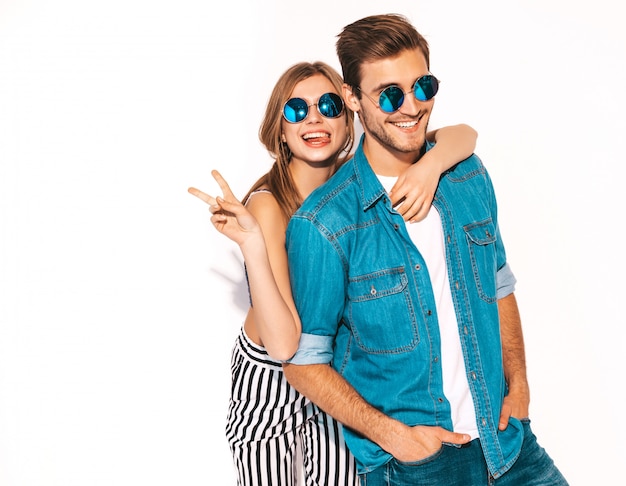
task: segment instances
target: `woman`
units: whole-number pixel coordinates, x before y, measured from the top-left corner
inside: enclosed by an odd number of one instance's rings
[[[246,266],[251,302],[251,306],[233,351],[232,364],[232,387],[226,431],[241,485],[295,484],[302,473],[307,484],[358,485],[354,461],[343,441],[340,426],[292,388],[283,376],[281,362],[290,358],[297,349],[301,328],[291,293],[285,244],[285,232],[290,217],[313,190],[327,180],[348,156],[354,140],[353,113],[346,109],[340,96],[343,79],[329,65],[317,62],[295,64],[281,76],[272,92],[260,130],[260,139],[275,160],[271,170],[257,181],[243,200],[245,206],[237,201],[227,184],[218,172],[212,171],[225,197],[214,198],[192,187],[188,191],[211,205],[212,222],[218,230],[240,245]],[[469,127],[461,125],[429,133],[429,139],[439,142],[397,182],[390,193],[394,205],[407,221],[418,221],[426,215],[442,171],[472,154],[477,134]]]

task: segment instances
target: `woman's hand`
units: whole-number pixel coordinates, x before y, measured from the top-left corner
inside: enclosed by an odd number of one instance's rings
[[[403,217],[405,221],[416,222],[423,220],[428,214],[439,181],[441,170],[434,159],[430,161],[432,157],[431,150],[423,156],[421,160],[411,166],[402,174],[398,178],[390,192],[391,201],[393,206]]]
[[[231,190],[228,184],[217,170],[212,170],[212,175],[217,182],[223,194],[223,197],[218,196],[214,197],[199,190],[193,187],[188,188],[188,192],[197,197],[209,205],[210,212],[212,213],[211,222],[217,230],[241,246],[250,238],[254,238],[262,235],[261,229],[256,219],[234,195]]]

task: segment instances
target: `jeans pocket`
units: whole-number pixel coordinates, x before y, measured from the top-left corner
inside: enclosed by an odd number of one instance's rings
[[[397,464],[401,467],[415,467],[427,464],[434,461],[439,458],[442,454],[444,450],[444,444],[439,449],[432,454],[421,459],[416,461],[409,461],[407,462],[394,459]]]

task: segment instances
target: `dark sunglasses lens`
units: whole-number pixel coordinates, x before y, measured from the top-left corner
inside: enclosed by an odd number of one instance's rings
[[[283,115],[286,120],[291,123],[296,123],[300,122],[305,119],[308,113],[308,106],[305,100],[298,98],[292,98],[287,101],[284,106],[283,111]]]
[[[319,98],[318,105],[318,109],[321,115],[328,118],[335,118],[341,115],[344,106],[342,100],[340,96],[334,93],[325,93]]]
[[[404,100],[404,93],[399,87],[395,86],[390,86],[383,90],[380,95],[379,100],[379,105],[382,111],[388,113],[392,113],[398,110],[401,106]]]
[[[437,78],[431,75],[426,75],[419,78],[416,82],[414,88],[414,94],[417,100],[422,101],[427,101],[433,98],[437,94],[439,85]]]

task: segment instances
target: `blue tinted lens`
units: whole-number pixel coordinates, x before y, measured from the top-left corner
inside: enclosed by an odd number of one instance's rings
[[[300,98],[292,98],[287,101],[284,106],[283,111],[283,115],[288,122],[292,123],[296,123],[300,122],[305,119],[308,113],[308,106],[306,101]]]
[[[324,93],[319,99],[317,105],[319,113],[325,117],[330,118],[335,118],[341,115],[343,111],[344,105],[340,96],[334,93]],[[283,108],[283,115],[286,120],[291,123],[298,123],[304,120],[308,115],[309,106],[306,101],[300,98],[290,98],[285,104]]]
[[[320,98],[318,102],[318,107],[319,113],[325,117],[330,118],[335,118],[341,115],[343,108],[343,102],[340,96],[334,93],[324,93]]]
[[[437,93],[439,85],[437,78],[431,75],[426,75],[419,78],[416,82],[413,89],[414,93],[416,99],[420,101],[427,101],[433,98]]]
[[[379,105],[382,111],[388,113],[392,113],[398,110],[401,106],[404,100],[404,94],[402,90],[397,86],[390,86],[382,91],[379,97]]]
[[[379,105],[382,111],[388,113],[392,113],[400,109],[404,100],[404,93],[399,86],[389,86],[382,91],[379,98]],[[431,75],[426,75],[421,77],[416,81],[412,91],[416,99],[420,101],[427,101],[433,98],[437,93],[439,85],[437,78]]]

